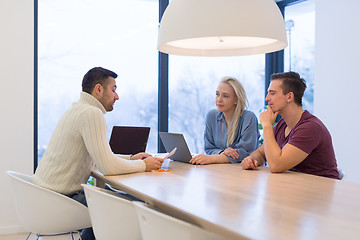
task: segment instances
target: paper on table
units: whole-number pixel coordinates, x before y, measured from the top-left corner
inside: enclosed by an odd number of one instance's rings
[[[163,158],[164,160],[168,158],[174,154],[176,152],[177,148],[176,147],[164,157]]]

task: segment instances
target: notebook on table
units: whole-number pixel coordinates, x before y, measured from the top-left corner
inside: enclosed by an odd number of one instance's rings
[[[144,127],[122,126],[114,126],[111,135],[110,139],[109,144],[114,154],[136,154],[140,152],[145,152],[150,131],[150,127]]]
[[[183,134],[176,133],[160,132],[159,131],[159,135],[162,142],[164,146],[166,151],[169,152],[173,150],[175,148],[177,148],[176,152],[169,158],[173,160],[188,163],[192,158],[192,156],[189,149],[184,137]]]

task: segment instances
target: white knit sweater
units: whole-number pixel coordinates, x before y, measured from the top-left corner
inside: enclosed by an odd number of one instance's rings
[[[70,194],[75,192],[81,190],[81,184],[86,183],[95,164],[98,170],[105,175],[113,175],[145,171],[146,166],[143,160],[129,160],[129,156],[116,156],[111,150],[106,137],[106,122],[104,116],[106,110],[98,100],[88,93],[82,92],[79,102],[74,103],[70,109],[63,115],[53,133],[45,153],[38,166],[35,174],[32,179],[36,184],[63,194]]]

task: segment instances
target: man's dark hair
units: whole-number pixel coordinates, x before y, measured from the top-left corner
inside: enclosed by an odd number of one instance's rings
[[[271,75],[271,81],[274,80],[281,80],[282,82],[281,87],[283,91],[284,95],[290,92],[293,92],[294,96],[294,100],[297,105],[302,106],[302,98],[304,94],[304,92],[306,88],[306,81],[302,78],[301,78],[299,74],[295,72],[287,72],[283,73],[276,73]]]
[[[100,84],[105,87],[106,80],[110,77],[116,78],[117,74],[116,73],[101,67],[95,67],[91,69],[84,75],[84,77],[82,83],[82,91],[86,92],[90,94],[94,88],[96,84]]]

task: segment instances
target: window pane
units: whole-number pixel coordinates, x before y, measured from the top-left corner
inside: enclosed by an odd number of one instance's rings
[[[285,50],[285,71],[294,71],[299,73],[307,82],[307,88],[304,94],[303,103],[303,108],[313,113],[314,66],[315,40],[315,0],[308,0],[285,8],[285,18],[287,29],[289,46]]]
[[[39,73],[38,82],[39,116],[38,139],[39,144],[38,153],[40,159],[49,141],[51,135],[60,117],[80,96],[82,78],[87,71],[93,67],[100,66],[115,71],[118,75],[117,81],[119,98],[112,112],[105,115],[108,126],[108,138],[114,125],[151,126],[151,131],[147,151],[156,153],[157,139],[157,62],[158,53],[156,47],[158,24],[158,1],[134,0],[105,0],[101,1],[91,0],[53,0],[49,1],[39,0],[39,21],[38,25],[39,33]]]
[[[204,140],[205,118],[208,111],[215,108],[215,92],[222,77],[227,76],[231,76],[237,78],[244,86],[249,102],[249,109],[257,115],[264,103],[264,71],[265,59],[264,55],[253,55],[255,56],[232,57],[194,57],[170,56],[169,61],[169,96],[170,100],[169,115],[169,131],[174,132],[183,133],[192,153],[204,153]]]

